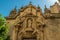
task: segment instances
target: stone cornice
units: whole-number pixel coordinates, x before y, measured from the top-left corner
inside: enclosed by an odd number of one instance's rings
[[[60,19],[60,13],[51,13],[48,15],[49,14],[45,15],[46,20],[47,19]]]
[[[21,9],[20,8],[20,12],[22,12],[29,7],[29,6],[30,5],[26,6]],[[32,8],[37,9],[35,6],[31,6]]]
[[[15,17],[5,17],[7,21],[8,20],[12,20],[16,19],[16,17],[20,14],[15,14],[17,15],[12,15]]]

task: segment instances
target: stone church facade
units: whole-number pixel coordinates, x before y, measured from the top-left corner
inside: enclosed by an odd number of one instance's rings
[[[39,7],[34,6],[30,3],[28,6],[22,7],[22,8],[18,10],[18,12],[15,11],[17,11],[16,8],[13,8],[15,9],[11,11],[9,16],[7,18],[6,16],[7,23],[9,27],[8,26],[9,30],[9,33],[8,33],[10,37],[10,40],[60,40],[60,5],[57,3],[56,3],[52,6],[51,6],[49,10],[45,5],[44,12],[43,14],[42,11],[40,7],[38,6]]]

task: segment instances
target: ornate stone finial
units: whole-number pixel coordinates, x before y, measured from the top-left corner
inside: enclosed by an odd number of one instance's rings
[[[40,9],[40,6],[38,4],[38,9]]]
[[[57,7],[60,6],[60,2],[55,2],[55,6]]]
[[[46,6],[45,4],[44,13],[51,13],[51,12]]]
[[[16,14],[17,10],[15,5],[15,7],[13,11],[14,14]]]
[[[10,13],[10,17],[14,17],[12,16],[15,15],[17,10],[16,11],[16,6]]]
[[[47,9],[46,4],[44,7],[45,12]]]
[[[32,4],[32,2],[29,3]]]
[[[16,5],[13,11],[17,12],[16,11]]]
[[[31,5],[32,5],[32,2],[28,3]]]
[[[44,12],[47,13],[48,11],[47,7],[46,6],[45,4],[44,8]]]
[[[23,6],[21,6],[21,9],[23,9]]]
[[[37,11],[37,12],[41,12],[40,6],[38,4]]]
[[[45,4],[45,9],[47,9],[46,5]]]

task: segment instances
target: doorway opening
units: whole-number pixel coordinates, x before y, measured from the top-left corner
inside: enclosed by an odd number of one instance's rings
[[[38,40],[35,38],[24,38],[21,40]]]

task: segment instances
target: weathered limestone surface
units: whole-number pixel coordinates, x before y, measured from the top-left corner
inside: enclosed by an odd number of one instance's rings
[[[50,10],[47,9],[45,5],[45,13],[43,14],[41,9],[38,5],[38,7],[33,6],[31,3],[27,6],[26,7],[22,7],[21,10],[20,8],[17,14],[16,9],[15,7],[14,10],[13,9],[8,17],[6,17],[8,26],[9,26],[9,33],[8,33],[10,37],[11,40],[20,40],[29,39],[33,39],[36,40],[34,39],[39,40],[60,40],[60,8],[59,10],[60,6],[60,4],[59,6],[56,2],[55,5],[51,6]]]

